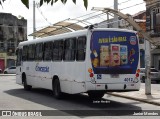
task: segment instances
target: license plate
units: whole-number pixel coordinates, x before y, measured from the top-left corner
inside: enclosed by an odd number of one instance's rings
[[[111,78],[119,78],[119,74],[111,74]]]

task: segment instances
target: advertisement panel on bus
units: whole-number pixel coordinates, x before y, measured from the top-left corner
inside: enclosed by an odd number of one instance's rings
[[[116,31],[93,31],[91,39],[91,59],[93,70],[95,74],[135,74],[138,66],[139,58],[139,53],[138,40],[136,35],[134,32]]]

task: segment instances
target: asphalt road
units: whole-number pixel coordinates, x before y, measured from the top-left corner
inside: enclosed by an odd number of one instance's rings
[[[109,118],[123,119],[132,118],[136,118],[134,119],[141,118],[154,118],[151,116],[132,116],[134,113],[133,109],[134,111],[135,109],[135,114],[139,112],[142,112],[150,110],[154,111],[160,110],[159,106],[152,105],[137,101],[121,98],[109,95],[104,96],[102,101],[98,102],[99,101],[90,101],[90,100],[86,94],[70,95],[65,95],[65,98],[62,100],[57,100],[53,98],[52,91],[43,89],[34,89],[30,91],[27,91],[23,90],[23,86],[21,86],[15,83],[15,76],[0,76],[0,109],[1,111],[6,110],[17,110],[22,111],[27,110],[31,111],[32,110],[37,111],[39,110],[43,112],[43,110],[51,110],[49,111],[45,111],[44,114],[48,115],[45,119],[50,118],[54,118],[50,116],[49,115],[57,115],[53,117],[56,118],[63,118],[67,119],[78,118],[83,118],[87,119],[91,118],[93,119],[106,118],[106,116]],[[23,117],[11,117],[17,119]],[[158,119],[160,117],[156,116],[155,115],[154,119],[157,118]],[[36,118],[43,118],[41,117],[33,117]],[[116,115],[121,115],[119,116],[114,116]],[[55,110],[57,111],[52,111]]]

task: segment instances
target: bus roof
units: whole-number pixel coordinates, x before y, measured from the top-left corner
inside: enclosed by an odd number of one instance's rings
[[[46,37],[37,39],[30,40],[28,41],[20,42],[19,46],[27,45],[35,43],[35,44],[38,43],[44,42],[48,42],[56,40],[60,40],[61,39],[75,37],[87,35],[87,34],[89,30],[90,29],[86,29],[84,30],[80,30],[72,32],[62,34],[51,36]],[[94,31],[100,31],[102,30],[105,31],[103,30],[108,31],[114,31],[125,32],[129,32],[136,33],[136,31],[124,29],[114,28],[95,28],[91,30]]]

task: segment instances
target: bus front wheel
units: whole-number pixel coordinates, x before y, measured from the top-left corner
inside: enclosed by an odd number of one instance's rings
[[[59,79],[55,79],[53,86],[53,90],[54,96],[56,99],[61,99],[62,98],[62,94],[60,84]]]
[[[27,86],[26,76],[24,74],[22,78],[24,79],[22,79],[23,81],[23,85],[25,90],[31,90],[32,86],[28,85]]]

